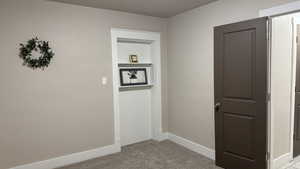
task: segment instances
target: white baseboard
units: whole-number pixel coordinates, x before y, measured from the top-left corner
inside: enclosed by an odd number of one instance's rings
[[[15,167],[9,169],[52,169],[69,165],[73,164],[92,159],[103,156],[119,152],[121,151],[121,147],[118,143],[113,145],[108,146],[82,152],[72,154],[47,160],[33,163]],[[193,142],[184,138],[177,136],[171,133],[161,133],[160,135],[154,138],[154,140],[161,141],[169,139],[170,140],[190,150],[200,154],[213,160],[215,159],[215,151],[199,144]]]
[[[51,159],[43,161],[33,163],[15,167],[9,169],[52,169],[69,165],[77,163],[88,160],[107,155],[119,152],[121,151],[121,149],[120,145],[114,144],[116,145],[111,145],[103,147],[96,149],[90,150],[83,152],[76,153],[64,156]]]
[[[177,136],[171,133],[169,133],[168,136],[169,140],[170,140],[190,150],[200,154],[204,156],[213,160],[215,160],[215,151],[211,149],[201,145],[193,142],[184,138]]]
[[[167,140],[169,138],[168,133],[163,133],[159,134],[159,135],[154,137],[153,139],[160,142],[161,141]]]
[[[284,169],[290,166],[291,165],[293,164],[291,163],[293,159],[293,157],[291,153],[286,153],[288,154],[285,154],[273,160],[271,168],[274,169]]]
[[[114,144],[96,149],[86,151],[72,154],[51,159],[24,165],[14,167],[9,169],[52,169],[69,165],[96,158],[99,157],[111,154],[120,152],[122,147],[118,144]],[[171,133],[163,133],[158,136],[154,138],[154,140],[161,141],[169,139],[170,140],[190,150],[200,154],[215,161],[215,152],[214,150],[193,142],[182,137],[175,135]],[[271,169],[284,169],[292,165],[293,157],[291,153],[287,153],[273,160]]]

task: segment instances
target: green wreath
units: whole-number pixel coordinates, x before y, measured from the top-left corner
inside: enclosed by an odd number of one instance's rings
[[[48,67],[50,63],[52,58],[53,58],[54,54],[52,50],[49,46],[49,42],[47,41],[43,41],[39,40],[36,36],[36,38],[31,39],[26,43],[28,44],[20,44],[20,52],[19,56],[22,60],[23,58],[23,65],[33,69],[41,68],[40,69],[44,70],[44,68]],[[33,51],[38,52],[41,54],[38,58],[33,58],[32,53]]]

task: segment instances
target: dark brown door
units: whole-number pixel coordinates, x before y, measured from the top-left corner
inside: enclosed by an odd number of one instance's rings
[[[214,31],[215,39],[215,52],[214,62],[215,78],[215,117],[216,161],[217,165],[226,169],[266,169],[267,135],[267,55],[268,51],[267,28],[267,18],[260,18],[258,19],[216,27]]]
[[[297,55],[296,72],[296,81],[295,98],[295,105],[294,128],[294,157],[300,155],[300,46],[298,41],[297,44]],[[297,27],[297,34],[299,38],[300,32],[300,27],[298,24]]]

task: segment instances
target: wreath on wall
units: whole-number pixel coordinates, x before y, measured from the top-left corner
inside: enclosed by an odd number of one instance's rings
[[[52,50],[49,46],[49,42],[40,40],[36,37],[29,40],[28,40],[26,44],[20,44],[20,51],[19,56],[22,60],[23,58],[23,65],[33,69],[35,69],[39,68],[43,70],[47,67],[48,67],[54,55],[53,51]],[[39,56],[34,56],[33,53],[38,53],[41,55]]]

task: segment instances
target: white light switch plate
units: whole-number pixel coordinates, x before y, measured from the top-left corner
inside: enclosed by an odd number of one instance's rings
[[[102,77],[102,85],[106,85],[107,83],[107,78],[106,77]]]

